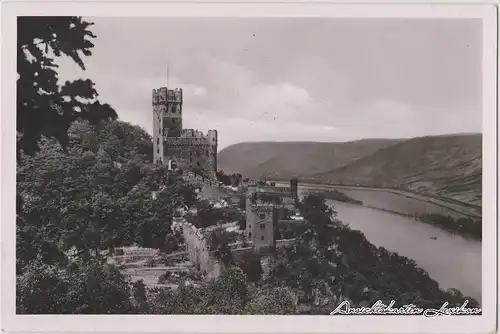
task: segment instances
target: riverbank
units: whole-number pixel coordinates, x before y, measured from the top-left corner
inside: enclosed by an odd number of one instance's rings
[[[310,182],[299,182],[299,189],[301,188],[305,191],[313,190],[318,191],[338,190],[342,191],[349,196],[362,201],[366,204],[369,202],[362,198],[357,198],[353,193],[367,192],[374,193],[373,197],[383,194],[391,194],[406,198],[411,201],[425,202],[429,206],[434,209],[441,208],[441,210],[435,211],[446,216],[452,216],[456,218],[462,217],[476,219],[481,219],[482,215],[482,207],[443,197],[439,197],[434,195],[424,194],[405,189],[371,187],[367,186],[355,185],[331,184]],[[416,211],[402,210],[397,210],[375,205],[370,205],[382,209],[388,209],[396,212],[413,215]],[[276,184],[289,186],[287,182],[283,180],[275,180]],[[419,213],[429,212],[424,211]]]
[[[482,290],[482,247],[481,242],[463,237],[455,233],[451,233],[431,224],[425,224],[411,217],[378,209],[369,208],[364,206],[332,201],[326,202],[335,208],[339,220],[348,224],[350,228],[357,230],[364,234],[370,243],[414,260],[418,266],[428,272],[431,278],[437,281],[442,288],[456,288],[466,295],[469,295],[481,302]]]
[[[376,209],[411,218],[416,219],[420,222],[438,227],[447,231],[461,236],[465,238],[482,241],[482,228],[481,215],[476,212],[472,212],[468,206],[460,206],[456,203],[452,204],[425,197],[424,195],[398,190],[386,188],[374,188],[358,186],[333,185],[323,184],[299,183],[299,191],[302,195],[312,193],[320,194],[329,199],[342,202],[357,204],[361,204],[366,207]]]
[[[319,195],[325,198],[326,199],[347,203],[355,204],[359,205],[363,205],[363,202],[361,201],[348,196],[344,193],[340,191],[334,189],[334,190],[325,191],[317,193],[317,195]]]
[[[338,201],[340,202],[363,206],[367,208],[378,210],[414,220],[426,224],[436,227],[453,234],[458,235],[466,239],[477,241],[482,241],[481,225],[478,230],[475,232],[466,232],[459,230],[460,226],[459,220],[456,221],[449,217],[444,216],[436,214],[420,215],[414,215],[397,212],[392,210],[379,208],[366,205],[362,203],[347,202],[343,201]],[[469,225],[475,224],[480,226],[482,222],[478,222],[470,221]],[[448,224],[444,223],[439,223],[439,220],[445,220],[449,222]]]

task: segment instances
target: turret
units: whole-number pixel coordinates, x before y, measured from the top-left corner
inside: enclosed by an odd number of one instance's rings
[[[153,89],[153,93],[152,100],[154,113],[159,115],[161,118],[161,131],[159,131],[163,137],[180,137],[182,128],[182,116],[183,96],[182,89],[169,90],[165,87],[162,87],[157,90]]]

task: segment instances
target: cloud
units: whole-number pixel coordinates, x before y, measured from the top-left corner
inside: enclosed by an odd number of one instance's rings
[[[98,37],[93,55],[85,60],[88,71],[82,72],[71,60],[60,67],[61,79],[92,78],[102,101],[113,105],[121,119],[141,126],[152,132],[151,90],[166,85],[166,62],[170,63],[168,85],[172,88],[184,88],[184,128],[219,129],[220,147],[244,141],[285,140],[338,141],[372,137],[406,137],[438,133],[457,132],[480,128],[481,95],[480,90],[480,22],[447,22],[377,20],[285,19],[212,20],[194,19],[126,19],[97,18],[94,28]]]
[[[205,68],[206,80],[212,83],[208,89],[204,106],[210,108],[215,114],[230,117],[237,117],[250,120],[266,120],[270,121],[279,120],[288,121],[298,119],[313,108],[314,101],[306,89],[285,81],[267,82],[259,81],[255,74],[250,70],[232,62],[212,58],[208,58],[203,61]],[[190,101],[185,101],[187,107]]]
[[[182,88],[184,93],[184,114],[183,127],[204,130],[215,129],[219,130],[219,147],[223,148],[232,144],[245,141],[340,141],[353,140],[364,137],[387,137],[387,127],[394,127],[392,133],[403,137],[409,133],[413,133],[415,111],[407,104],[388,99],[380,99],[355,103],[339,98],[328,101],[316,101],[305,88],[290,82],[279,80],[272,82],[261,81],[253,71],[233,62],[214,58],[196,57],[190,61],[190,69],[199,75],[189,81],[182,71],[169,78],[169,87]],[[101,98],[112,105],[117,111],[121,119],[141,126],[151,133],[152,129],[151,89],[166,86],[166,77],[160,73],[139,76],[120,81],[110,80],[107,74],[89,68],[87,75],[94,79]],[[64,80],[77,77],[82,74],[76,69],[65,72]]]

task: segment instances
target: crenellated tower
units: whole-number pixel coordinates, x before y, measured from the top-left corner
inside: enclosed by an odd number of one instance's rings
[[[166,86],[152,91],[153,117],[154,159],[155,162],[164,162],[164,142],[166,138],[180,137],[182,129],[182,112],[183,98],[182,89],[169,90]]]

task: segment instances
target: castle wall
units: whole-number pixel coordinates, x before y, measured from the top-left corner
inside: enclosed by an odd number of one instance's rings
[[[209,185],[203,185],[202,192],[203,198],[213,201],[219,201],[223,199],[226,200],[229,205],[236,205],[240,203],[240,199],[241,195],[238,193],[223,187],[219,186],[217,181],[217,183],[213,183]]]
[[[244,256],[248,254],[250,254],[254,252],[254,248],[252,247],[241,247],[239,248],[233,248],[231,249],[231,253],[233,260],[237,263],[241,262]]]
[[[259,192],[274,193],[278,194],[282,194],[292,196],[292,189],[289,187],[283,187],[269,186],[265,186],[259,185],[257,186],[256,187],[256,191]]]
[[[215,258],[213,254],[209,249],[206,237],[202,234],[202,230],[197,228],[191,224],[184,222],[182,227],[183,229],[183,234],[185,241],[189,258],[192,263],[199,267],[199,270],[207,275],[210,280],[219,276],[221,271],[221,265]]]
[[[190,170],[196,173],[215,178],[217,159],[217,142],[213,143],[213,139],[207,136],[205,137],[189,137],[167,138],[164,143],[164,160],[175,159],[179,167],[184,170]]]
[[[294,238],[290,239],[286,239],[276,240],[276,247],[279,248],[284,248],[288,247],[292,245],[296,242],[296,239]]]
[[[186,171],[188,172],[184,172],[182,176],[184,180],[192,184],[193,186],[201,188],[208,187],[217,187],[219,183],[216,179],[206,178],[204,178],[198,174],[195,174],[195,173],[191,171]]]

